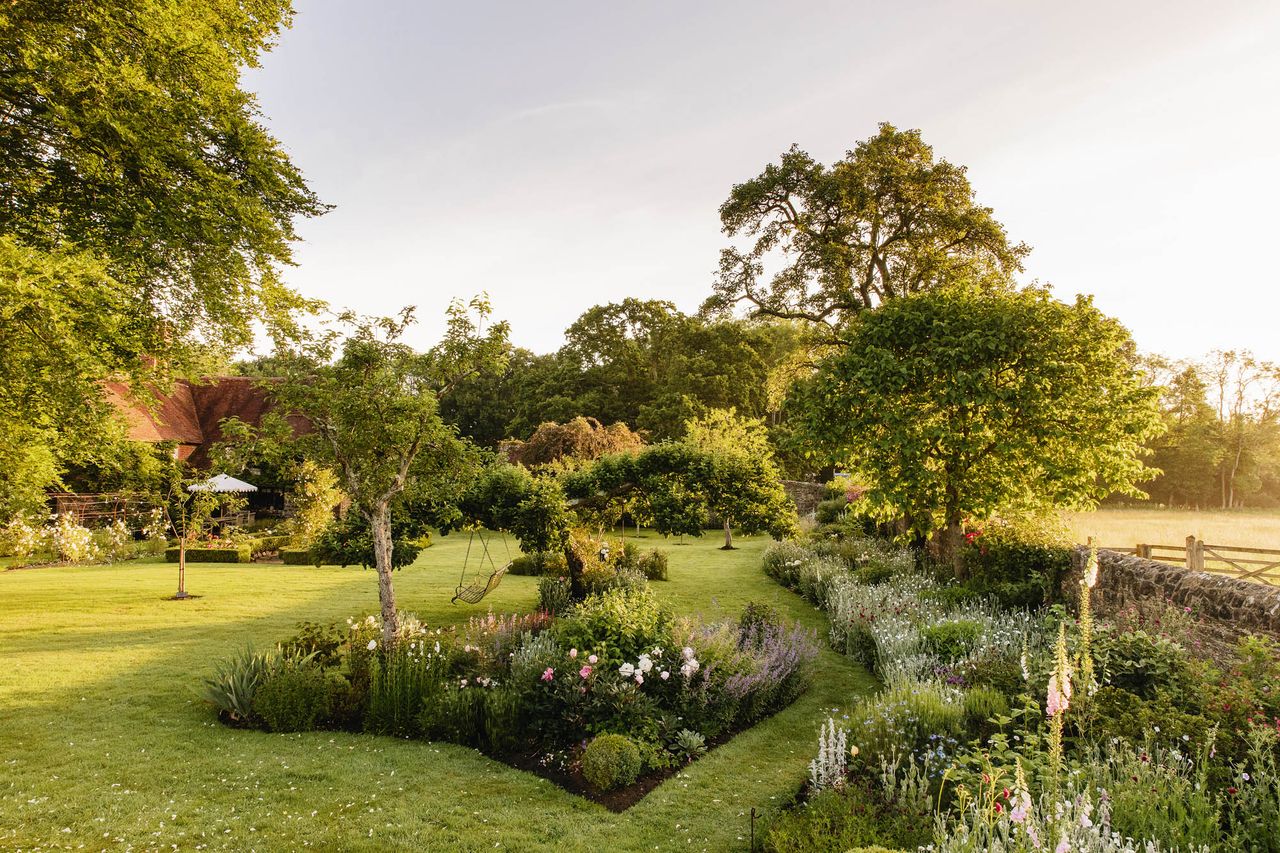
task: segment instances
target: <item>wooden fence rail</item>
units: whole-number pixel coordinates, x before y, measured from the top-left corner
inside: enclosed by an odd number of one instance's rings
[[[1111,550],[1157,561],[1184,565],[1188,570],[1210,572],[1258,582],[1280,585],[1280,549],[1268,549],[1207,543],[1193,536],[1188,536],[1184,545],[1169,545],[1140,543],[1132,547],[1120,547],[1098,546],[1104,550]]]

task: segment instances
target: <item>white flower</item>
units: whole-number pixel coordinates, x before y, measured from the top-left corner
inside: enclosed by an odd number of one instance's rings
[[[660,647],[655,647],[652,651],[652,655],[656,657],[660,657],[663,653],[664,650]]]
[[[592,653],[588,658],[588,662],[593,665],[598,662],[598,656]]]
[[[682,655],[685,660],[689,660],[693,659],[695,654],[694,650],[690,647],[684,647],[682,650]]]
[[[638,685],[642,685],[644,682],[644,675],[640,672],[636,672],[634,676],[635,681]]]
[[[625,678],[631,678],[635,671],[635,667],[629,662],[623,664],[619,669],[619,673]]]
[[[377,647],[377,641],[371,639],[367,645],[367,649],[371,651]]]
[[[575,648],[571,648],[569,652],[570,659],[578,657],[578,650]]]
[[[663,670],[660,674],[660,678],[665,681],[669,678],[670,674],[668,670]]]
[[[641,655],[638,661],[636,668],[642,673],[647,673],[651,671],[653,667],[653,663],[648,655]]]
[[[438,654],[441,649],[440,644],[437,640],[434,645],[434,651]]]
[[[700,666],[699,662],[695,659],[689,658],[681,667],[681,673],[686,679],[689,678],[699,670]]]

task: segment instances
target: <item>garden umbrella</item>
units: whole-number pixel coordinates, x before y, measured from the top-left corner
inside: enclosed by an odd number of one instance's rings
[[[231,493],[256,492],[258,487],[225,474],[217,474],[202,482],[192,484],[187,487],[190,492],[203,491],[208,492]]]

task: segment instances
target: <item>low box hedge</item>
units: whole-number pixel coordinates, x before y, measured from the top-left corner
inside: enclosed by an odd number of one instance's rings
[[[290,565],[314,565],[314,558],[311,549],[296,549],[282,548],[278,553],[283,564]]]
[[[257,553],[269,551],[279,551],[285,549],[290,545],[291,537],[287,535],[274,535],[259,537],[250,542],[250,548],[253,553]]]
[[[186,561],[191,562],[234,563],[246,563],[251,562],[252,556],[251,550],[247,545],[239,548],[186,548]],[[166,548],[165,555],[166,561],[176,563],[179,559],[179,547]]]

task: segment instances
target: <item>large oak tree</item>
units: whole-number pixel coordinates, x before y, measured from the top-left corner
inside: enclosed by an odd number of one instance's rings
[[[714,295],[704,304],[704,312],[721,315],[744,303],[756,315],[803,320],[821,325],[837,339],[855,315],[891,300],[965,279],[996,288],[1009,285],[1029,248],[1011,241],[990,208],[978,205],[964,168],[937,157],[916,130],[900,130],[885,122],[875,136],[861,142],[842,159],[827,167],[794,145],[756,177],[735,186],[719,211],[724,232],[729,236],[752,238],[750,244],[724,248]]]

